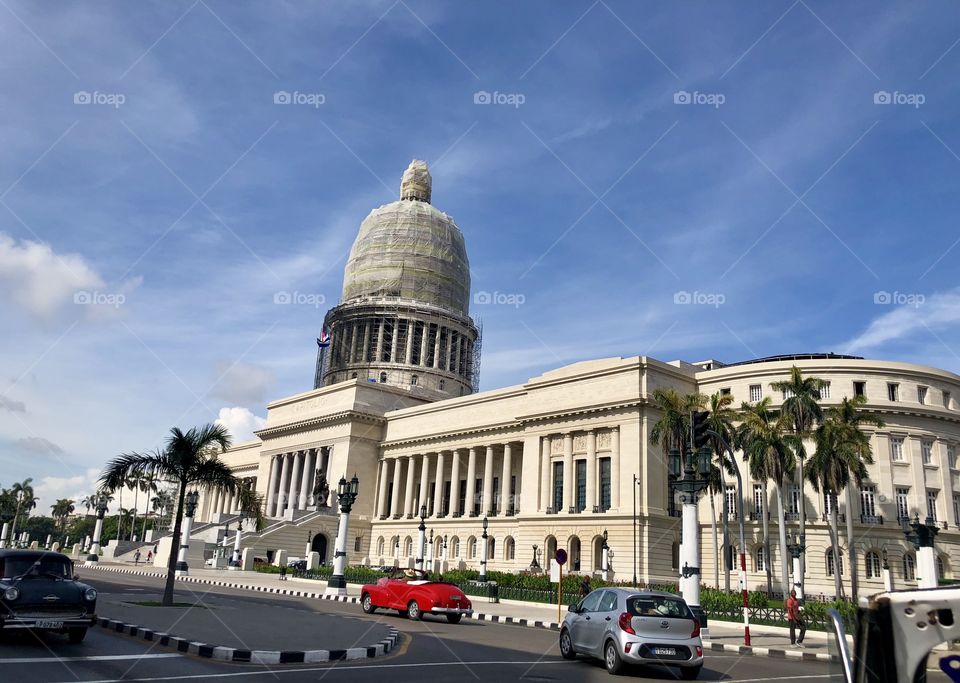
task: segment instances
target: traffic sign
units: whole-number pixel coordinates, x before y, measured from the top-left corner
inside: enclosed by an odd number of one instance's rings
[[[567,560],[567,552],[563,549],[558,549],[555,554],[555,558],[557,562],[561,565],[566,564]]]

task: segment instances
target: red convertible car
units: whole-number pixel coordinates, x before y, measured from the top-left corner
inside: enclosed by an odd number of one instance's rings
[[[371,614],[378,608],[395,609],[412,620],[420,620],[424,614],[444,615],[451,624],[459,623],[463,616],[470,616],[473,612],[471,603],[464,593],[454,584],[430,580],[426,572],[415,569],[396,569],[389,575],[378,580],[376,584],[366,584],[361,589],[361,603],[364,613]]]

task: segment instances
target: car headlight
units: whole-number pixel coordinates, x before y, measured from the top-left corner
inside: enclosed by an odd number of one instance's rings
[[[4,599],[9,601],[13,601],[17,600],[20,596],[20,592],[18,588],[14,587],[10,587],[4,590],[3,595]]]
[[[84,596],[87,601],[95,601],[97,597],[97,591],[92,588],[88,588],[85,593]]]

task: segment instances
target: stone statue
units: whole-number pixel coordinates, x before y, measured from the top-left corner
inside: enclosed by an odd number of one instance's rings
[[[318,468],[315,474],[315,485],[313,491],[314,500],[316,505],[320,507],[328,507],[327,501],[329,496],[329,487],[322,470]]]

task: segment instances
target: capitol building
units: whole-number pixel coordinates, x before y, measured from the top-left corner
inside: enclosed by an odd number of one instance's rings
[[[788,535],[797,534],[799,505],[806,509],[806,593],[833,596],[835,570],[849,587],[847,524],[839,523],[842,557],[838,568],[829,557],[829,505],[838,505],[841,520],[852,515],[861,595],[882,590],[881,563],[887,558],[896,587],[917,586],[915,551],[901,529],[900,519],[931,516],[937,523],[936,552],[940,578],[951,579],[960,554],[960,476],[956,456],[960,435],[960,376],[931,367],[826,354],[784,356],[737,363],[664,361],[645,356],[594,359],[557,368],[513,386],[478,392],[481,331],[470,316],[470,271],[464,236],[454,219],[432,205],[432,179],[425,162],[413,161],[402,177],[400,199],[373,210],[362,222],[345,268],[341,301],[324,318],[329,341],[316,370],[315,389],[268,403],[266,423],[252,442],[237,444],[221,456],[239,477],[248,479],[265,500],[268,526],[262,533],[244,533],[242,546],[272,560],[280,549],[295,558],[312,549],[330,564],[337,530],[336,481],[357,474],[360,492],[350,517],[349,564],[413,566],[421,511],[424,507],[434,571],[479,567],[483,518],[488,518],[488,570],[519,571],[529,568],[537,545],[541,564],[559,548],[568,550],[568,572],[600,573],[604,533],[610,550],[610,572],[614,580],[630,581],[635,569],[640,583],[677,582],[680,509],[670,492],[663,449],[650,444],[650,433],[660,416],[651,399],[655,389],[731,395],[735,406],[771,397],[774,409],[785,399],[770,383],[788,379],[792,366],[827,382],[821,396],[825,408],[854,395],[866,396],[866,409],[884,419],[884,428],[868,428],[874,460],[863,488],[835,502],[798,481],[786,492]],[[749,589],[766,589],[766,562],[773,564],[773,591],[782,591],[776,517],[777,489],[749,479],[742,461]],[[716,585],[712,516],[736,496],[729,480],[727,490],[700,496],[702,582]],[[197,515],[197,539],[238,520],[234,499],[213,491],[203,491]],[[764,557],[761,519],[770,512],[771,558]],[[731,542],[738,543],[735,515],[731,514]]]

